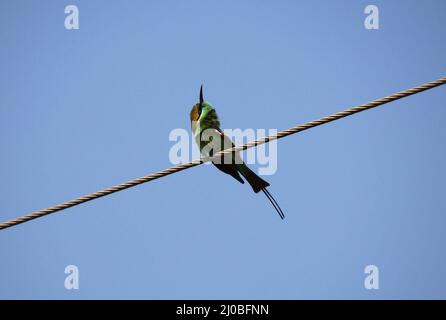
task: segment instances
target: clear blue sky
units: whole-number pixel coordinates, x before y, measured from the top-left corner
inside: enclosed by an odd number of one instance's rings
[[[0,219],[5,220],[171,166],[168,156],[170,131],[175,128],[189,129],[189,110],[196,101],[200,83],[205,83],[205,97],[217,107],[224,128],[275,128],[279,130],[402,90],[446,75],[446,1],[10,1],[1,1],[0,6],[0,195]],[[345,298],[366,299],[410,298],[446,298],[446,254],[445,149],[446,87],[442,87],[284,139],[278,143],[278,169],[275,175],[265,177],[287,216],[282,222],[264,197],[210,166],[201,166],[0,232],[0,298],[48,298],[249,299]],[[64,29],[65,5],[76,4],[80,11],[80,30],[68,31]],[[374,3],[380,8],[380,30],[364,29],[364,7]],[[364,268],[371,263],[380,269],[380,290],[364,290]],[[80,271],[80,290],[64,289],[65,265],[76,264]]]

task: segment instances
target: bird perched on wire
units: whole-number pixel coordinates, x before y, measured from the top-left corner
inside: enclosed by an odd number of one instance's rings
[[[193,135],[203,157],[211,157],[215,154],[220,151],[234,146],[230,138],[226,136],[220,128],[220,124],[218,116],[213,106],[208,102],[204,101],[203,96],[203,86],[200,87],[199,102],[194,105],[190,113],[191,126]],[[233,152],[221,156],[213,160],[213,164],[220,170],[225,173],[230,175],[244,185],[242,175],[251,186],[255,193],[262,191],[274,207],[281,219],[285,218],[282,210],[276,201],[266,188],[271,185],[261,178],[246,165],[241,158],[238,152]]]

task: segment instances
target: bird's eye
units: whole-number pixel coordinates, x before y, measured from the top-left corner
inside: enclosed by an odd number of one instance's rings
[[[198,108],[198,117],[200,117],[202,112],[202,105],[199,105]]]

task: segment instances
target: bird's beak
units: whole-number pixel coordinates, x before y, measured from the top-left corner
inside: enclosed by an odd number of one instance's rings
[[[200,106],[202,105],[204,101],[203,96],[203,85],[201,85],[200,90]]]

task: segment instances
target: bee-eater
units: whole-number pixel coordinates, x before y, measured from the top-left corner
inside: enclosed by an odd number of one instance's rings
[[[226,136],[220,128],[220,123],[215,108],[208,102],[204,101],[203,96],[203,86],[200,87],[199,103],[194,105],[190,113],[191,126],[193,135],[202,155],[206,157],[211,156],[217,152],[234,146],[230,138]],[[242,160],[238,152],[229,154],[229,162],[227,156],[222,156],[219,162],[214,159],[213,163],[217,168],[225,173],[230,175],[244,185],[242,175],[251,186],[255,193],[262,191],[274,207],[281,218],[284,219],[284,215],[280,207],[276,201],[266,188],[271,185],[261,178],[250,169]],[[205,130],[210,139],[203,139]],[[209,150],[209,154],[206,154],[205,150]]]

